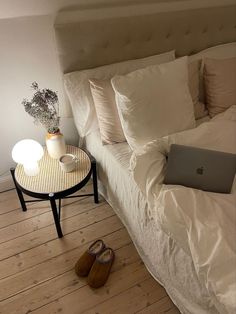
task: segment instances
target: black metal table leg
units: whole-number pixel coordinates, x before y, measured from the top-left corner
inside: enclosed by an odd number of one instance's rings
[[[63,237],[63,234],[61,229],[59,215],[56,204],[56,201],[54,197],[54,193],[50,193],[49,195],[49,199],[51,204],[51,208],[53,213],[54,220],[58,235],[59,238]]]
[[[96,163],[95,159],[94,158],[91,162],[92,169],[93,181],[94,198],[94,202],[97,203],[99,203],[98,194],[97,179]]]
[[[59,199],[58,204],[58,214],[59,220],[60,222],[61,212],[61,199]]]
[[[20,200],[21,206],[23,211],[27,211],[26,203],[25,202],[22,191],[19,188],[16,181],[15,176],[15,168],[11,168],[10,170],[13,180],[18,196],[19,200]]]

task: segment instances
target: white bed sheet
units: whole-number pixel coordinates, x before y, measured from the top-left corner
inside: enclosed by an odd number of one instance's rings
[[[147,199],[152,216],[157,225],[172,238],[191,258],[199,280],[207,290],[211,299],[220,314],[236,313],[236,284],[235,280],[236,252],[235,238],[236,206],[236,184],[232,188],[232,193],[228,194],[208,192],[176,185],[162,185],[166,164],[166,157],[172,144],[178,144],[192,146],[236,154],[236,106],[232,106],[223,113],[219,114],[210,121],[203,124],[194,129],[188,130],[157,139],[149,143],[131,157],[131,162],[134,179]]]
[[[94,132],[86,137],[86,147],[97,160],[99,181],[99,191],[113,208],[126,227],[139,253],[147,268],[154,278],[164,286],[167,292],[182,313],[201,314],[219,313],[211,303],[207,290],[199,283],[191,258],[176,244],[172,238],[162,231],[154,221],[150,217],[152,216],[148,211],[147,203],[131,175],[129,168],[129,164],[131,151],[127,143],[102,146],[99,132]]]

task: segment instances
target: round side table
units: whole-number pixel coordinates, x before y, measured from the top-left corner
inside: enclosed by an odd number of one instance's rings
[[[23,166],[19,164],[15,168],[11,168],[11,173],[21,205],[23,211],[27,211],[26,203],[46,200],[50,201],[52,211],[57,232],[59,238],[63,237],[60,223],[61,199],[68,198],[72,198],[86,196],[94,196],[94,202],[98,203],[97,177],[96,166],[96,161],[89,153],[82,149],[74,146],[67,145],[67,153],[69,153],[77,156],[78,160],[75,170],[67,173],[62,170],[57,159],[53,159],[48,155],[46,147],[44,150],[44,156],[39,162],[40,173],[35,176],[27,176],[24,172]],[[73,196],[69,196],[82,188],[88,182],[92,175],[93,179],[93,193]],[[25,201],[24,198],[23,193],[38,199],[39,200],[31,200]],[[57,207],[56,200],[60,200]]]

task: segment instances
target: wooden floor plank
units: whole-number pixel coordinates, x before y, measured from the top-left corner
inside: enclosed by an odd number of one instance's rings
[[[20,291],[24,290],[29,289],[36,284],[49,280],[64,273],[73,268],[73,266],[80,255],[84,252],[88,245],[89,244],[85,244],[75,249],[50,259],[38,264],[33,267],[9,277],[1,281],[0,286],[0,301],[6,298],[15,294]],[[126,245],[131,242],[127,233],[120,237],[120,233],[119,231],[117,235],[115,232],[114,237],[115,235],[124,241],[118,241],[111,244],[115,249],[119,248],[119,242],[121,242],[121,245]],[[122,233],[125,233],[124,228]]]
[[[140,311],[136,312],[138,314],[180,314],[179,310],[176,308],[171,300],[168,296],[165,296],[158,301],[148,306]]]
[[[11,225],[4,228],[0,229],[0,244],[22,236],[50,225],[54,225],[54,222],[52,212],[48,206],[47,212],[43,213],[29,219],[25,219],[25,220]],[[63,206],[61,210],[61,225],[63,225],[63,220],[69,218],[87,211],[88,210],[93,208],[97,208],[97,204],[91,204],[91,198],[87,197],[79,201],[75,201],[69,204],[69,210],[68,208],[68,204]]]
[[[72,250],[80,245],[84,243],[85,244],[97,239],[97,238],[101,238],[110,232],[113,232],[122,228],[123,226],[119,219],[114,215],[91,225],[64,236],[63,240],[57,238],[53,240],[23,252],[4,260],[0,262],[0,278],[4,278],[43,262],[47,259],[49,259],[68,251]]]
[[[26,250],[30,249],[39,245],[43,243],[48,242],[54,239],[57,239],[57,235],[54,223],[46,227],[35,231],[17,238],[0,244],[0,260],[4,259]],[[108,204],[103,204],[92,209],[87,212],[80,214],[64,220],[61,224],[64,235],[94,223],[100,220],[100,221],[113,215]],[[60,241],[65,243],[65,238]]]
[[[79,313],[96,314],[116,313],[123,314],[128,313],[151,314],[179,314],[179,312],[171,301],[162,287],[150,276],[138,255],[125,228],[107,203],[94,204],[93,197],[63,200],[62,219],[62,227],[64,235],[63,239],[58,239],[51,213],[51,209],[47,202],[29,203],[27,212],[22,212],[15,190],[0,194],[0,301],[0,314],[26,314],[31,313],[40,314],[51,314],[55,313],[68,314]],[[99,238],[103,238],[107,245],[116,250],[116,257],[111,274],[105,286],[99,289],[92,289],[88,286],[85,278],[78,278],[74,271],[74,264],[83,251],[94,241]],[[90,183],[81,193],[92,193],[92,185]]]
[[[86,278],[78,278],[74,271],[74,265],[80,255],[85,249],[88,246],[83,246],[72,255],[62,256],[55,262],[54,270],[50,265],[47,270],[43,269],[42,266],[48,266],[45,264],[41,266],[41,271],[48,274],[48,278],[53,277],[50,279],[40,283],[39,281],[46,277],[41,274],[36,278],[31,278],[38,282],[33,284],[32,280],[32,288],[28,287],[28,290],[19,293],[13,297],[2,302],[1,308],[8,313],[26,313],[51,302],[77,289],[86,285]],[[112,272],[118,271],[126,265],[133,263],[139,259],[139,257],[130,241],[129,236],[125,235],[126,231],[124,230],[116,232],[104,237],[104,241],[113,247],[118,257],[113,266]],[[125,236],[121,237],[121,231]],[[40,272],[40,269],[36,270]]]
[[[144,267],[142,262],[139,260],[133,263],[123,266],[123,268],[111,274],[106,284],[102,287],[98,289],[92,289],[87,286],[85,286],[75,291],[62,297],[55,301],[32,312],[32,313],[39,314],[56,313],[60,312],[64,313],[77,314],[82,313],[87,310],[93,306],[94,307],[98,304],[110,298],[119,293],[123,290],[125,290],[144,280],[150,276]],[[78,300],[78,302],[74,302],[74,300]]]
[[[129,314],[132,308],[132,313],[135,313],[140,310],[154,303],[164,297],[166,294],[165,290],[154,282],[153,278],[149,278],[125,291],[123,291],[119,294],[111,298],[104,302],[99,304],[94,307],[82,313],[85,314],[99,314],[97,313],[106,314],[118,314],[120,313],[125,314]]]
[[[3,193],[0,194],[0,215],[6,213],[13,211],[16,209],[20,209],[20,203],[18,198],[17,197],[16,190],[14,189],[7,192]]]
[[[16,209],[5,213],[0,214],[0,228],[3,228],[16,223],[19,222],[32,218],[49,211],[51,212],[51,210],[48,200],[43,202],[31,203],[27,204],[27,206],[28,210],[24,213],[20,207]],[[92,191],[92,185],[90,184],[88,185],[87,185],[79,191],[73,194],[73,195],[77,195],[91,193]],[[67,198],[69,199],[64,199],[62,200],[62,204],[63,208],[68,205],[78,201],[81,198]],[[2,205],[3,206],[4,206],[2,201],[1,203],[1,197],[0,199],[0,209]],[[64,212],[62,208],[62,210],[62,215]],[[14,198],[11,202],[14,201],[15,197]],[[31,199],[33,198],[28,198]]]
[[[39,203],[30,205],[28,211],[24,212],[19,208],[9,212],[5,213],[0,216],[0,228],[4,228],[11,225],[24,221],[33,217],[37,217],[37,216],[46,212],[50,211],[49,203],[45,202],[41,202]]]

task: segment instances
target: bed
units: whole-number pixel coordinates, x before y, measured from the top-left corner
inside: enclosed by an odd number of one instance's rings
[[[172,6],[171,10],[169,4],[151,4],[144,7],[140,5],[118,9],[104,8],[102,10],[72,11],[63,12],[58,15],[55,26],[59,55],[63,72],[67,81],[66,89],[74,89],[74,96],[70,97],[75,121],[80,137],[80,145],[85,146],[96,159],[98,164],[99,190],[125,225],[137,249],[147,268],[154,278],[164,286],[167,292],[182,313],[200,314],[213,313],[228,313],[225,309],[218,306],[200,280],[191,257],[153,216],[150,205],[141,183],[135,179],[135,173],[132,169],[133,152],[127,142],[103,145],[94,108],[91,104],[91,95],[82,109],[78,109],[74,97],[81,97],[82,93],[88,90],[88,79],[99,78],[101,72],[105,73],[102,78],[107,79],[114,72],[120,74],[137,69],[135,64],[127,64],[122,71],[122,65],[110,70],[109,65],[127,60],[143,58],[158,54],[164,54],[164,58],[172,58],[172,52],[173,48],[177,57],[188,55],[196,56],[203,50],[212,57],[211,50],[206,49],[220,44],[220,51],[224,50],[224,44],[235,42],[236,38],[235,18],[236,8],[234,1],[229,1],[225,6],[201,7],[190,8],[185,4]],[[205,109],[200,108],[198,114],[195,110],[195,117],[198,125],[210,120]],[[228,57],[234,57],[236,49],[234,45],[229,48]],[[93,68],[108,65],[107,68],[93,72]],[[84,90],[79,88],[85,81],[87,86]],[[84,70],[83,75],[75,78],[78,72]],[[155,63],[152,59],[148,59],[148,65]]]

